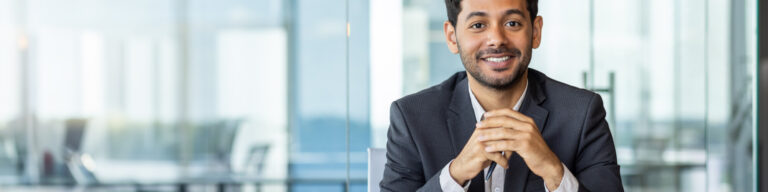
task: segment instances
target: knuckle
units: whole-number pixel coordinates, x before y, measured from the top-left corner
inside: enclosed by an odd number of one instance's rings
[[[522,142],[520,145],[521,148],[526,149],[529,147],[529,143],[527,142]]]
[[[497,145],[498,148],[501,149],[506,148],[507,146],[507,142],[499,142]]]
[[[530,139],[530,133],[528,132],[524,132],[526,133],[520,134],[521,139],[526,140]]]
[[[532,131],[536,129],[534,125],[530,124],[526,124],[526,127],[527,129]]]
[[[500,131],[502,132],[501,133],[505,138],[511,136],[513,134],[512,129],[504,129]]]
[[[508,148],[512,148],[514,146],[514,142],[512,141],[508,141],[504,142],[507,147]]]

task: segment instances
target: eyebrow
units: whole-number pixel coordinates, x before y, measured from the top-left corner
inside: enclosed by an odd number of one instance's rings
[[[487,13],[483,12],[475,11],[477,12],[472,12],[468,14],[468,15],[465,19],[465,21],[468,20],[473,17],[478,16],[483,17],[487,16]]]
[[[521,10],[517,9],[510,9],[506,11],[505,10],[504,16],[512,15],[515,14],[525,17],[525,15]],[[465,20],[469,20],[472,17],[478,16],[482,17],[487,16],[487,13],[479,11],[475,11],[468,14],[468,15],[465,19]]]

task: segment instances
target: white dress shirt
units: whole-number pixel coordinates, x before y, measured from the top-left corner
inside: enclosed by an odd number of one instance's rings
[[[449,168],[452,162],[451,160],[441,171],[439,178],[441,189],[446,192],[466,192],[471,182],[471,180],[467,182],[464,186],[461,186],[451,177]],[[491,178],[485,181],[485,192],[500,192],[504,191],[505,169],[500,166],[496,166],[493,171]],[[573,192],[577,191],[579,185],[577,180],[563,163],[563,176],[559,186],[554,192]],[[486,112],[479,103],[472,91],[468,86],[471,102],[477,122],[481,120],[483,114]],[[526,86],[521,96],[513,107],[513,110],[518,111],[527,92],[528,85],[526,82]],[[483,175],[486,175],[489,168],[487,167],[483,170]],[[549,192],[545,184],[544,188],[546,192]]]

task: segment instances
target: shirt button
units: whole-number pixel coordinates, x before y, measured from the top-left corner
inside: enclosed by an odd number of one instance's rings
[[[501,191],[499,187],[496,187],[494,190],[494,192],[500,192]]]

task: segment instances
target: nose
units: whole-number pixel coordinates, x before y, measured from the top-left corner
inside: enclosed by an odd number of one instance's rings
[[[487,46],[492,47],[500,47],[504,46],[508,43],[505,34],[503,27],[497,25],[493,25],[487,32]]]

